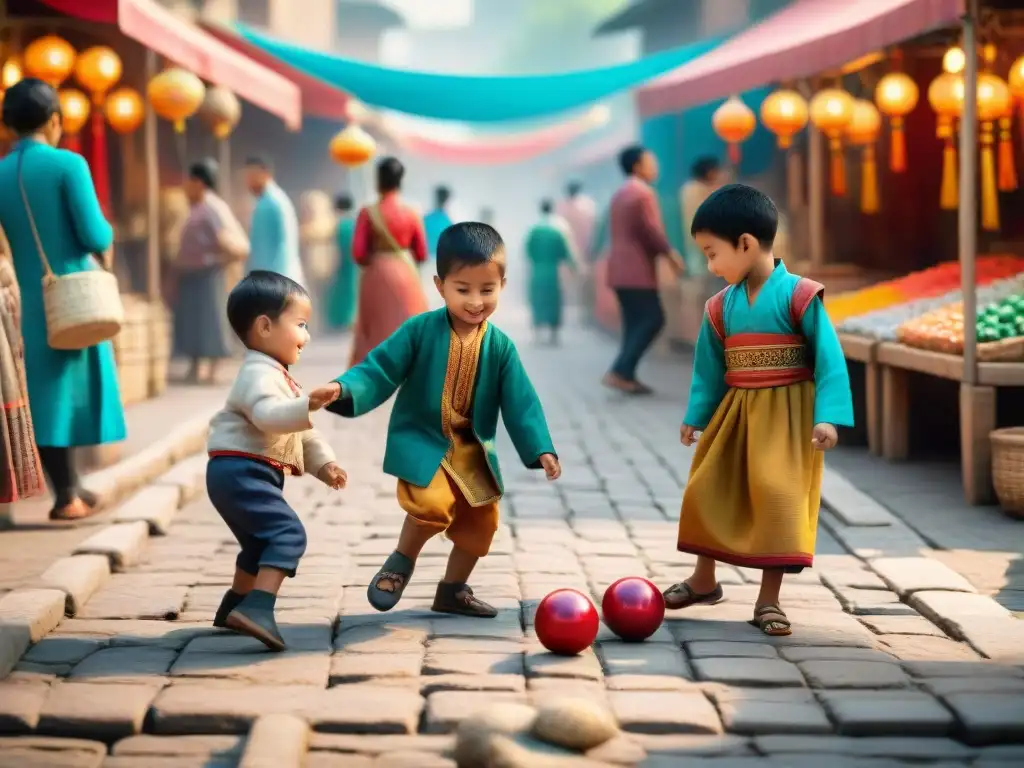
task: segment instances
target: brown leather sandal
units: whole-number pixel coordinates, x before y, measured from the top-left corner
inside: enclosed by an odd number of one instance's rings
[[[717,584],[711,592],[703,594],[698,594],[685,582],[681,582],[670,587],[663,592],[666,608],[670,610],[679,610],[695,605],[714,605],[724,600],[724,592],[721,584]]]
[[[760,629],[766,636],[787,636],[792,634],[791,623],[786,615],[778,605],[770,604],[756,607],[754,611],[754,618],[749,622]]]

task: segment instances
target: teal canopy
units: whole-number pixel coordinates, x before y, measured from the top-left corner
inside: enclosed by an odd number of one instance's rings
[[[706,53],[719,45],[726,38],[707,39],[668,51],[660,52],[631,62],[595,69],[543,75],[499,76],[463,76],[393,69],[306,49],[282,42],[240,24],[236,26],[244,38],[288,65],[331,84],[369,105],[427,118],[478,123],[523,120],[559,113],[586,106],[618,92],[635,87]]]

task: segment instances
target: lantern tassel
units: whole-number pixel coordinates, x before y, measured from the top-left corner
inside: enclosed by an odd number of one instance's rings
[[[940,208],[944,210],[955,210],[959,207],[957,150],[952,136],[948,136],[944,145],[942,173],[940,196]]]
[[[998,190],[1004,192],[1010,192],[1018,189],[1018,181],[1013,154],[1014,154],[1011,132],[1012,122],[1010,118],[1002,118],[1000,122],[1000,135],[998,147]]]
[[[892,122],[890,156],[890,170],[896,173],[901,173],[905,171],[907,166],[907,154],[905,134],[903,130],[903,122],[901,118],[894,118]]]
[[[864,148],[862,162],[861,197],[861,211],[866,214],[876,214],[879,210],[878,174],[874,147],[869,145]]]
[[[102,210],[108,215],[110,210],[110,182],[107,149],[106,125],[102,111],[93,109],[91,116],[91,153],[90,164],[96,193]]]
[[[735,143],[730,143],[728,146],[728,154],[730,161],[733,166],[738,166],[741,160],[741,150],[739,145]]]
[[[847,191],[846,172],[846,162],[839,139],[835,139],[832,144],[830,177],[831,175],[831,190],[834,196],[845,196]]]
[[[998,231],[1000,226],[998,192],[997,188],[993,130],[991,122],[982,125],[981,145],[981,227],[987,231]]]

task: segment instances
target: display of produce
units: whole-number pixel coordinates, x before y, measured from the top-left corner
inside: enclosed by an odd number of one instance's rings
[[[924,316],[947,308],[962,301],[962,294],[957,291],[930,298],[924,298],[851,318],[837,325],[839,331],[863,336],[882,341],[897,341],[900,328],[911,321],[920,319]],[[1010,278],[993,282],[977,289],[977,306],[984,306],[1024,292],[1024,274],[1018,274]]]
[[[1019,292],[1024,286],[1024,281],[1015,281],[1018,292],[1014,292],[981,305],[978,309],[976,323],[976,337],[980,359],[1017,359],[1024,354],[1024,293]],[[964,346],[964,322],[962,302],[957,302],[905,322],[897,331],[897,339],[908,346],[951,354],[962,354]],[[1019,341],[1013,350],[1004,342]]]
[[[977,312],[977,341],[981,343],[999,341],[1024,336],[1024,294],[1013,294],[1006,298],[988,305]]]
[[[917,314],[957,301],[961,282],[959,262],[945,262],[936,266],[858,290],[830,296],[826,293],[825,303],[827,311],[834,325],[840,326],[848,320],[918,300],[951,297],[939,303],[922,308]],[[1024,272],[1024,258],[1010,255],[986,255],[978,258],[976,264],[976,282],[980,287]]]

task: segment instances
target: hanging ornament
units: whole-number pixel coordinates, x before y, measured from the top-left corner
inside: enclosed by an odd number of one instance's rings
[[[981,224],[983,229],[996,232],[1000,228],[997,179],[996,173],[994,123],[1009,114],[1012,107],[1012,98],[1007,84],[999,77],[989,72],[985,72],[978,75],[977,100],[977,116],[980,123],[981,163],[980,173],[981,181]]]
[[[958,168],[955,123],[963,114],[965,87],[962,75],[946,72],[936,77],[929,86],[927,96],[929,104],[935,112],[937,117],[936,136],[944,141],[941,185],[940,190],[940,207],[944,210],[956,210],[959,205],[958,180]]]
[[[860,147],[862,151],[861,202],[861,211],[869,215],[879,212],[879,199],[875,145],[881,132],[882,120],[879,111],[871,101],[859,99],[854,101],[852,117],[845,130],[845,137],[850,145]]]
[[[943,71],[950,74],[960,74],[964,71],[966,64],[966,56],[962,48],[958,46],[951,46],[945,53],[942,60]]]
[[[66,148],[76,152],[80,151],[79,133],[86,123],[90,113],[90,103],[88,97],[80,91],[71,88],[59,91],[59,99],[61,108],[62,126],[66,141]]]
[[[147,87],[147,96],[156,114],[173,123],[176,132],[184,133],[186,120],[194,115],[200,107],[205,96],[205,87],[201,80],[192,73],[176,67],[171,67],[152,78]]]
[[[346,167],[357,167],[369,161],[374,155],[376,151],[376,144],[373,138],[356,124],[350,124],[333,138],[329,145],[329,154],[334,161]]]
[[[27,75],[40,79],[57,89],[71,73],[75,65],[76,55],[74,48],[64,39],[55,35],[48,35],[37,39],[27,46],[24,53],[23,62],[24,70]]]
[[[18,55],[13,55],[4,62],[0,75],[0,84],[4,90],[8,89],[21,80],[23,76],[22,60]]]
[[[998,123],[999,131],[998,154],[998,190],[1004,192],[1012,192],[1018,188],[1018,180],[1015,165],[1012,135],[1012,105],[1010,106],[1011,112],[999,119]]]
[[[800,94],[793,90],[783,89],[771,93],[763,102],[760,109],[761,120],[767,129],[776,135],[779,149],[788,149],[791,145],[794,136],[802,130],[807,124],[809,115],[807,102]]]
[[[890,154],[890,170],[899,173],[906,170],[906,141],[904,131],[904,118],[916,107],[919,97],[918,85],[909,76],[902,72],[892,72],[881,78],[875,90],[874,99],[880,111],[890,118],[891,139]]]
[[[94,46],[84,51],[79,55],[75,65],[75,79],[87,90],[92,94],[94,104],[101,104],[105,96],[117,83],[121,78],[123,67],[121,60],[114,50],[106,46]]]
[[[829,138],[831,155],[831,188],[834,195],[841,196],[846,194],[846,171],[842,145],[842,135],[853,117],[854,100],[846,91],[833,88],[820,91],[811,99],[809,107],[810,121]]]
[[[233,92],[221,86],[215,86],[208,89],[199,111],[200,117],[210,128],[214,135],[219,139],[226,139],[231,133],[241,118],[241,104]]]
[[[1019,119],[1019,127],[1024,137],[1024,56],[1020,56],[1011,66],[1009,71],[1007,80],[1009,89],[1018,109]]]
[[[756,117],[753,111],[736,96],[732,96],[723,103],[714,113],[712,117],[712,126],[718,136],[727,143],[730,161],[733,165],[737,165],[741,160],[740,145],[750,137],[756,128]]]
[[[141,125],[144,117],[144,105],[141,97],[137,91],[128,87],[121,87],[109,93],[104,104],[104,109],[107,121],[113,130],[118,134],[125,135],[132,133]]]

